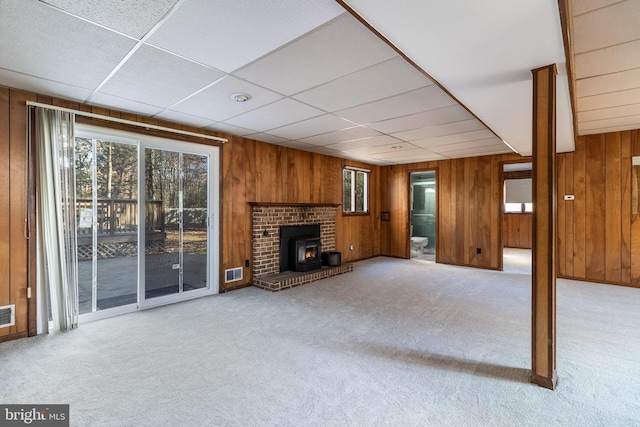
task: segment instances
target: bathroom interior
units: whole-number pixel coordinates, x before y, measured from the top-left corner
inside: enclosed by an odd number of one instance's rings
[[[436,244],[436,170],[428,171],[414,172],[410,174],[411,202],[410,224],[411,258],[417,260],[435,262]]]

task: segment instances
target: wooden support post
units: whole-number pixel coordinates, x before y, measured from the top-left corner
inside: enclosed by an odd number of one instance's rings
[[[552,65],[532,70],[533,76],[533,189],[533,239],[532,262],[532,371],[531,382],[553,390],[557,384],[556,365],[556,207],[556,170],[555,166],[556,148],[556,65]]]

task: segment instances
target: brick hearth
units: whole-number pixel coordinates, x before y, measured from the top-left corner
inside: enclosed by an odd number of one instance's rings
[[[280,273],[280,241],[279,234],[280,226],[287,225],[301,225],[320,224],[322,251],[335,251],[335,219],[338,205],[324,204],[307,204],[301,205],[291,204],[287,205],[281,204],[252,203],[252,268],[253,284],[266,289],[270,288],[263,285],[267,276],[272,276]],[[329,276],[318,270],[317,274],[311,275],[315,280]],[[303,279],[298,279],[295,284],[308,283]],[[283,288],[292,286],[291,282]]]

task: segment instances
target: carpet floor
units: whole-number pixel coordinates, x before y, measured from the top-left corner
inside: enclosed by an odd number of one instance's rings
[[[356,263],[354,272],[274,293],[251,287],[223,294],[139,312],[81,325],[79,329],[0,344],[0,403],[70,403],[71,426],[541,426],[640,426],[640,289],[563,280],[557,280],[557,344],[558,388],[553,392],[529,383],[531,356],[531,275],[483,270],[381,257]]]

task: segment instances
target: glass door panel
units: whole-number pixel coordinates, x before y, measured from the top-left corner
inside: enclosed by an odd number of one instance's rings
[[[181,281],[181,224],[181,187],[180,154],[176,152],[147,148],[145,152],[145,193],[146,197],[145,256],[145,299],[179,293]]]
[[[183,236],[183,291],[207,288],[208,211],[208,160],[207,156],[192,154],[182,154],[183,186]]]
[[[78,137],[76,141],[76,205],[77,215],[79,296],[80,314],[84,314],[137,302],[137,279],[138,249],[137,238],[138,150],[136,145],[96,139]]]

